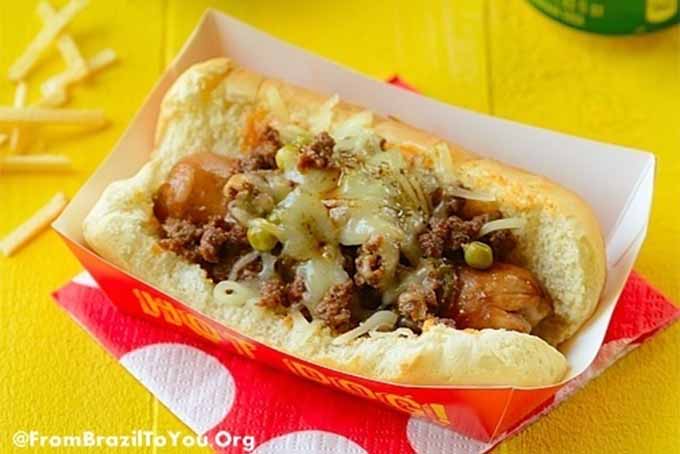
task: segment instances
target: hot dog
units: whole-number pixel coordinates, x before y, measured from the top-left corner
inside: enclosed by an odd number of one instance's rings
[[[418,385],[440,384],[541,386],[561,380],[569,366],[557,346],[576,332],[596,307],[605,279],[604,247],[600,229],[588,205],[576,195],[549,180],[463,150],[456,145],[392,119],[381,118],[364,109],[248,71],[221,57],[194,66],[181,75],[163,99],[151,160],[132,178],[110,184],[84,222],[83,231],[88,244],[100,255],[246,335],[319,364],[376,379]]]

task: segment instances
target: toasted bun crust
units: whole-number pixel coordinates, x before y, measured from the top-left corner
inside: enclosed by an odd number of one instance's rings
[[[203,150],[233,155],[239,151],[240,134],[246,114],[264,101],[271,86],[277,88],[291,118],[303,121],[318,110],[327,97],[249,72],[220,57],[198,64],[185,72],[167,93],[162,105],[156,133],[156,145],[150,160],[133,178],[110,184],[84,222],[84,236],[91,247],[105,258],[231,327],[262,342],[317,363],[374,379],[418,385],[491,385],[542,386],[559,381],[567,371],[567,361],[559,351],[537,336],[502,330],[457,330],[441,325],[428,326],[418,337],[406,337],[391,333],[359,338],[345,345],[332,345],[332,333],[318,321],[308,324],[257,306],[238,307],[219,305],[212,298],[213,285],[201,268],[159,247],[157,243],[157,223],[152,212],[152,196],[177,161],[188,154]],[[555,345],[572,335],[590,315],[596,306],[605,276],[604,246],[598,226],[588,206],[574,194],[545,179],[488,159],[481,159],[449,143],[460,180],[467,186],[495,194],[504,214],[523,217],[528,222],[519,237],[522,261],[535,273],[554,299],[555,315],[538,327],[543,336]],[[443,140],[392,119],[375,118],[374,129],[390,142],[425,149]],[[363,109],[341,102],[334,110],[333,123]]]

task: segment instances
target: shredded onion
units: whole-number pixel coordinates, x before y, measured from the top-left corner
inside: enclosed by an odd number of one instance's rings
[[[218,283],[213,290],[213,296],[217,303],[241,306],[252,301],[257,301],[258,297],[258,293],[252,289],[240,283],[230,280],[226,280]]]
[[[399,242],[404,238],[405,234],[394,222],[390,222],[386,217],[375,214],[359,209],[360,210],[349,209],[349,219],[341,229],[339,236],[339,243],[349,246],[360,245],[367,241],[370,236],[374,234],[382,234],[387,241],[392,241]]]
[[[229,281],[237,281],[238,273],[244,268],[259,257],[260,253],[257,251],[252,251],[249,253],[244,255],[237,260],[232,267],[228,276]]]
[[[426,195],[420,181],[415,175],[408,179],[416,194],[419,200],[419,205],[424,213],[428,214],[432,211],[432,207],[429,199]]]
[[[336,229],[318,195],[307,192],[298,187],[289,194],[277,207],[276,212],[280,214],[280,221],[279,225],[282,229],[281,239],[284,245],[283,253],[299,260],[309,259],[317,251],[319,243],[332,244],[337,243],[336,234]]]
[[[309,120],[310,129],[313,134],[317,134],[323,131],[327,131],[331,124],[333,113],[333,108],[339,103],[339,98],[337,94],[335,94],[321,105],[318,112],[311,116]]]
[[[303,295],[303,304],[313,313],[317,305],[332,287],[347,281],[350,278],[343,268],[341,263],[335,260],[321,256],[316,256],[298,266],[297,272],[302,278],[304,282],[306,290]]]
[[[422,255],[422,253],[418,239],[418,234],[423,230],[416,225],[406,230],[408,233],[400,244],[401,254],[402,252],[411,265],[416,265],[419,261]]]
[[[292,307],[289,313],[293,323],[293,328],[296,332],[295,336],[295,341],[301,345],[306,344],[315,334],[321,322],[316,320],[309,322],[300,311],[300,308]]]
[[[280,126],[278,130],[280,135],[281,140],[285,143],[292,143],[297,140],[301,137],[308,135],[308,132],[303,128],[297,125],[292,123],[288,123]]]
[[[258,278],[263,282],[273,277],[275,272],[275,266],[277,257],[269,253],[262,253],[261,256],[262,264],[262,268],[259,274],[258,273]]]
[[[288,111],[281,97],[277,88],[271,85],[265,93],[265,98],[268,106],[272,114],[279,120],[283,122],[288,121],[289,117]]]
[[[451,155],[447,144],[442,142],[433,146],[433,152],[434,170],[442,181],[446,183],[455,183],[455,169]]]
[[[230,202],[228,206],[229,210],[229,214],[242,226],[247,226],[250,221],[255,217],[249,213],[245,210],[238,207],[235,200]]]
[[[372,202],[379,205],[388,200],[391,194],[388,186],[376,178],[372,178],[364,172],[345,172],[341,179],[338,190],[338,196],[343,199],[358,200],[364,202]]]
[[[484,224],[481,228],[478,235],[480,238],[492,232],[497,230],[508,229],[516,229],[520,228],[524,225],[524,221],[522,218],[515,217],[511,218],[508,218],[491,221]]]
[[[395,171],[394,176],[396,181],[399,185],[400,189],[400,193],[406,197],[403,198],[407,198],[410,203],[411,207],[416,208],[420,207],[420,201],[408,177],[399,171]]]
[[[344,344],[371,331],[383,328],[389,329],[393,328],[398,318],[397,314],[391,311],[384,310],[376,312],[358,326],[355,328],[333,339],[332,343],[335,345]]]
[[[373,120],[373,114],[369,111],[363,111],[352,116],[346,120],[335,129],[332,134],[336,141],[344,139],[348,137],[357,137],[366,132],[365,129],[371,127]]]
[[[475,200],[485,202],[491,202],[495,201],[495,197],[492,195],[470,190],[456,186],[451,187],[447,188],[447,192],[453,196],[471,200]]]
[[[401,152],[397,149],[388,149],[374,154],[368,158],[367,163],[373,166],[379,167],[385,164],[389,170],[393,172],[406,167],[406,162]]]
[[[276,174],[272,174],[267,176],[267,182],[273,198],[276,203],[277,203],[284,199],[290,192],[293,188],[293,186],[289,180],[283,175]]]
[[[339,178],[339,173],[331,170],[311,169],[307,169],[304,173],[299,171],[295,165],[293,168],[285,173],[285,177],[290,181],[298,184],[308,191],[321,193],[329,191],[337,186]]]

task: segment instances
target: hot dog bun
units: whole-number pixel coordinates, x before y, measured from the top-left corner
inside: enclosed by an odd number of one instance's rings
[[[85,240],[100,255],[190,305],[259,341],[320,364],[375,379],[418,385],[493,385],[540,386],[558,382],[569,368],[566,359],[554,346],[572,335],[595,310],[605,279],[604,245],[599,227],[588,205],[576,195],[546,179],[489,159],[480,158],[449,143],[459,180],[467,187],[495,194],[503,215],[523,217],[527,222],[519,237],[521,260],[538,278],[553,298],[555,314],[536,328],[542,337],[505,330],[457,330],[441,325],[428,325],[420,336],[404,337],[392,332],[358,338],[345,345],[332,345],[333,334],[319,322],[305,323],[258,306],[226,307],[215,302],[212,296],[213,284],[201,268],[158,246],[157,225],[154,218],[152,197],[175,163],[188,154],[202,149],[227,154],[238,150],[245,112],[265,103],[270,87],[276,87],[291,118],[304,119],[314,114],[328,97],[252,73],[222,57],[195,65],[180,76],[165,96],[158,121],[154,150],[148,163],[132,178],[111,183],[83,223]],[[373,129],[394,144],[408,143],[415,150],[425,150],[443,140],[395,120],[375,117]],[[341,102],[334,109],[333,123],[338,122],[363,109]]]

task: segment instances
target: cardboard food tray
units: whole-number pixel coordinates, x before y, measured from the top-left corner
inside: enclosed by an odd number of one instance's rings
[[[153,90],[111,154],[79,192],[53,226],[115,304],[127,312],[165,324],[170,329],[188,332],[228,349],[304,377],[417,416],[424,417],[472,437],[487,441],[513,427],[528,415],[535,412],[559,390],[562,384],[583,372],[594,359],[602,343],[613,311],[646,234],[653,189],[655,158],[649,153],[591,141],[523,125],[450,106],[364,76],[276,39],[221,13],[208,10],[180,53]],[[88,249],[81,232],[81,223],[108,183],[134,175],[147,160],[153,146],[153,134],[162,97],[177,77],[192,64],[217,56],[227,56],[240,65],[260,73],[327,94],[337,93],[344,100],[364,106],[380,114],[393,116],[445,138],[481,155],[492,157],[546,176],[576,192],[591,204],[602,227],[606,242],[608,279],[597,310],[576,336],[560,347],[570,363],[570,372],[563,382],[543,388],[412,386],[375,381],[312,364],[242,335],[111,264]]]

